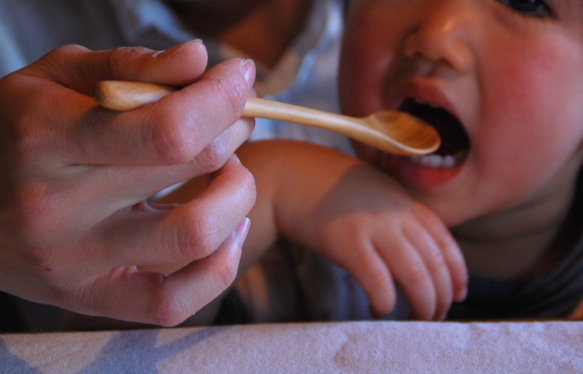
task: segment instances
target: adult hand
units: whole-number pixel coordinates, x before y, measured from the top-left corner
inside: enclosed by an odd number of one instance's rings
[[[162,325],[176,325],[218,296],[234,279],[249,222],[245,218],[255,200],[254,178],[232,154],[248,137],[254,126],[253,120],[240,119],[246,97],[250,94],[255,75],[254,65],[251,61],[234,59],[215,66],[206,73],[207,55],[203,44],[194,40],[160,53],[139,47],[94,52],[79,46],[65,46],[52,51],[35,63],[0,80],[0,170],[4,181],[0,188],[0,289],[35,302],[51,304],[80,313]],[[130,112],[119,113],[100,108],[90,96],[96,81],[107,79],[141,81],[185,87],[155,103]],[[148,204],[148,199],[157,192],[180,181],[211,173],[212,181],[202,193],[187,203],[179,205]],[[189,263],[186,267],[168,276],[138,270],[138,265],[153,266],[168,263]]]

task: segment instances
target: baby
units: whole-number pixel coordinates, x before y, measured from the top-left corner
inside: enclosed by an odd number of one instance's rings
[[[572,316],[583,295],[583,250],[580,190],[577,182],[583,155],[583,3],[577,0],[550,1],[526,0],[348,0],[340,72],[340,101],[343,112],[360,117],[381,109],[401,110],[420,117],[439,130],[444,144],[434,155],[419,157],[392,156],[358,143],[353,146],[361,162],[335,151],[299,142],[275,141],[247,143],[238,154],[257,179],[258,201],[250,216],[253,225],[242,257],[245,268],[281,237],[311,249],[309,256],[297,249],[281,249],[276,261],[264,260],[252,269],[253,280],[241,279],[237,288],[239,300],[252,320],[368,318],[346,277],[339,276],[330,261],[349,271],[369,298],[372,316],[386,315],[398,304],[394,283],[399,285],[414,318],[426,320],[504,318],[555,318]],[[275,316],[273,295],[298,301],[291,306],[296,311],[283,318]],[[291,269],[295,280],[290,283],[282,269]],[[328,260],[311,261],[321,255]]]

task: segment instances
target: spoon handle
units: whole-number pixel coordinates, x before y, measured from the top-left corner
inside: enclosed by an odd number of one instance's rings
[[[108,80],[98,82],[93,91],[93,95],[95,99],[102,107],[118,111],[128,111],[155,102],[177,89],[170,86],[157,85],[150,83],[141,82],[121,81]]]
[[[424,147],[419,149],[402,144],[390,136],[370,127],[371,125],[365,119],[347,116],[264,99],[249,97],[243,111],[243,117],[257,117],[296,123],[319,128],[335,132],[365,143],[388,152],[400,154],[424,154],[436,149]],[[140,82],[118,81],[101,81],[95,86],[94,97],[100,105],[106,108],[119,111],[133,110],[156,101],[178,89],[172,87]],[[407,122],[407,119],[403,120],[404,114],[392,118],[386,125],[392,124],[399,128],[406,127],[407,123],[398,125],[399,120]]]
[[[360,124],[356,123],[354,118],[342,115],[290,104],[260,98],[248,97],[243,112],[243,117],[256,117],[288,122],[325,129],[348,136],[353,136],[355,131],[359,132],[364,131],[373,131]]]
[[[349,117],[299,106],[259,98],[249,97],[243,110],[243,117],[256,117],[288,122],[304,125],[317,127],[338,132],[338,126],[347,129],[356,126],[362,126],[353,123],[353,119]],[[111,109],[121,111],[132,110],[157,101],[177,89],[172,87],[140,82],[118,81],[102,81],[97,84],[94,95],[101,106]]]

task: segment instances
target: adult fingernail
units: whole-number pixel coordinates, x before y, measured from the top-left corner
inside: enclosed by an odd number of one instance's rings
[[[249,232],[250,226],[250,219],[246,217],[238,226],[235,230],[234,233],[234,237],[238,244],[242,247],[246,239]]]
[[[241,71],[247,83],[249,89],[253,86],[255,79],[255,63],[250,59],[243,59],[241,62]]]
[[[199,39],[196,39],[181,43],[170,48],[165,50],[160,51],[154,54],[154,57],[158,57],[167,58],[178,54],[188,45],[192,43],[196,43],[203,44],[203,41]]]
[[[231,156],[231,160],[232,158],[237,164],[241,165],[241,161],[239,157],[238,158],[237,154],[232,154]]]

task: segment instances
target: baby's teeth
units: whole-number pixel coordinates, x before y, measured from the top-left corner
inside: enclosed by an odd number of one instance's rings
[[[426,166],[436,168],[440,166],[443,160],[443,158],[437,155],[431,155],[424,158],[422,158],[422,163]]]
[[[456,165],[456,160],[454,156],[450,155],[443,156],[434,154],[430,155],[420,156],[412,156],[411,161],[416,164],[420,165],[424,167],[433,168],[450,168]]]
[[[446,168],[450,168],[455,166],[456,162],[455,157],[451,155],[448,155],[444,157],[443,163],[443,167]]]

